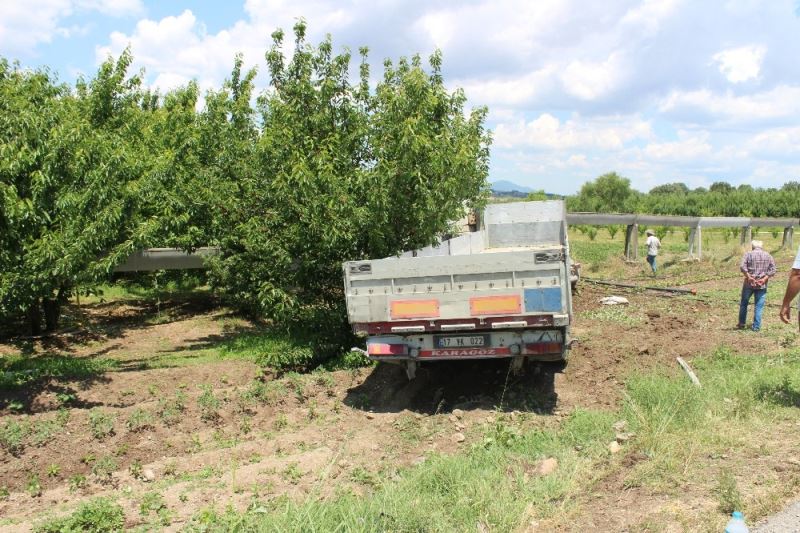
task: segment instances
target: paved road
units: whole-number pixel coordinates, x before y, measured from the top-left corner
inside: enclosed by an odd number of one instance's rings
[[[782,511],[768,518],[766,522],[761,522],[749,530],[753,533],[800,533],[800,500],[791,504]]]

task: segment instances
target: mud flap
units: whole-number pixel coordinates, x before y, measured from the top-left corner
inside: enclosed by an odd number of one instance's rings
[[[511,361],[511,373],[516,376],[522,374],[524,366],[525,356],[514,356]]]
[[[418,365],[417,361],[409,360],[406,363],[406,373],[409,381],[414,380],[416,376],[416,372]]]

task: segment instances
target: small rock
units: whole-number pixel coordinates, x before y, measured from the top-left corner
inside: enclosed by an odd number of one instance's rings
[[[638,353],[641,355],[649,354],[650,349],[646,346],[643,346],[638,349]]]
[[[613,441],[608,445],[608,449],[610,453],[614,454],[618,453],[621,449],[621,446],[617,441]]]
[[[338,462],[338,466],[343,469],[345,469],[349,467],[351,463],[346,460],[343,459]]]
[[[558,467],[558,460],[552,457],[543,460],[538,466],[537,470],[540,475],[545,476],[555,471]]]
[[[459,419],[460,419],[463,417],[464,413],[461,409],[454,409],[452,412],[453,415]]]
[[[454,434],[452,438],[454,442],[459,443],[464,442],[466,439],[465,435],[460,432],[458,432]]]
[[[615,439],[618,443],[622,443],[626,442],[636,435],[633,433],[618,433],[615,435]]]
[[[366,414],[366,418],[371,420],[375,418],[375,414],[370,412],[367,412]]]
[[[783,465],[779,464],[774,466],[774,470],[777,472],[782,472],[786,471],[786,467]]]
[[[465,425],[461,423],[456,423],[455,425],[455,429],[458,431],[462,431],[465,429]]]
[[[452,415],[451,414],[448,418],[449,421],[452,422],[457,422],[458,418],[456,416]]]
[[[627,425],[627,421],[623,420],[620,420],[615,422],[612,426],[613,429],[617,432],[622,432],[626,429]]]
[[[423,417],[423,415],[419,413],[415,413],[414,416],[417,419],[422,419]]]
[[[155,474],[153,470],[148,468],[149,469],[144,469],[142,472],[142,480],[146,482],[151,482],[155,480]]]

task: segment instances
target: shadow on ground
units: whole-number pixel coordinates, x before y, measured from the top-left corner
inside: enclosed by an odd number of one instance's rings
[[[407,409],[418,413],[431,414],[449,412],[455,409],[470,410],[475,409],[535,412],[541,414],[552,413],[557,403],[557,395],[555,391],[555,375],[563,370],[564,363],[530,363],[521,376],[514,376],[509,371],[510,358],[494,360],[429,362],[419,367],[415,380],[409,381],[403,367],[384,363],[377,365],[361,384],[348,390],[344,403],[354,408],[378,412],[398,412]]]

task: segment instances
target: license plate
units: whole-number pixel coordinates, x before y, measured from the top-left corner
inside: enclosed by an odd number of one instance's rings
[[[464,348],[485,347],[489,345],[489,335],[460,335],[456,336],[435,336],[434,339],[435,347],[440,349],[447,348]]]

